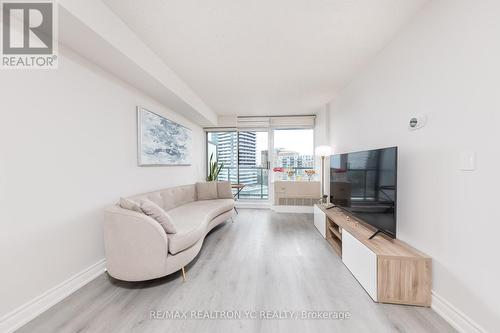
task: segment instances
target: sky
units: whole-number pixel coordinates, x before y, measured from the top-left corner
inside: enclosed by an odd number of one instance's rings
[[[313,155],[314,147],[314,137],[312,128],[306,130],[302,129],[300,130],[274,130],[274,145],[275,149],[279,148],[283,148],[287,150],[291,150],[299,152],[302,155]]]
[[[300,155],[313,155],[314,149],[314,140],[313,129],[301,129],[297,130],[274,130],[274,145],[275,149],[281,148],[287,150],[297,151]],[[256,152],[257,164],[260,164],[261,157],[260,152],[268,149],[268,132],[257,132],[256,141]]]
[[[275,149],[282,148],[288,150],[298,151],[301,155],[313,155],[314,147],[314,138],[312,129],[301,129],[299,130],[274,130],[274,145]],[[256,146],[258,152],[264,150],[268,149],[268,132],[257,132],[257,140]]]

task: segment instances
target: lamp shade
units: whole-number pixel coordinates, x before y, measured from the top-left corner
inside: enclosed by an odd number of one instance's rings
[[[332,155],[332,150],[331,146],[322,145],[315,148],[315,155],[320,156],[328,156]]]

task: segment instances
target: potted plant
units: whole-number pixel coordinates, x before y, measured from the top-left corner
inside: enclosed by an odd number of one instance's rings
[[[207,177],[207,181],[216,181],[218,178],[220,172],[223,167],[224,163],[223,162],[219,165],[217,161],[218,160],[213,161],[213,152],[210,157],[209,164],[209,173]]]

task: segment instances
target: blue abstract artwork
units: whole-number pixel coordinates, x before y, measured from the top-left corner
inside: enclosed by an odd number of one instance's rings
[[[192,131],[189,129],[177,123],[159,115],[139,107],[137,108],[138,118],[138,158],[140,166],[155,165],[191,165]]]

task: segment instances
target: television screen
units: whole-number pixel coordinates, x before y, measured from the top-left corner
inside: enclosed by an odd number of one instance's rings
[[[364,222],[392,237],[396,238],[396,208],[397,186],[397,147],[333,155],[330,161],[330,202],[346,210]]]

